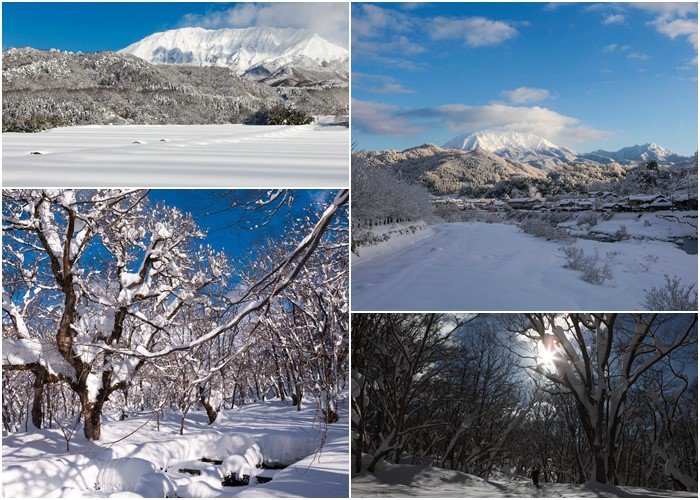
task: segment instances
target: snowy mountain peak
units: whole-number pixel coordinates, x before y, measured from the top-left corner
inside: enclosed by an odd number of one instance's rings
[[[632,163],[641,161],[645,162],[653,160],[663,163],[676,163],[687,160],[688,158],[677,154],[655,143],[647,143],[643,144],[626,147],[616,151],[597,150],[582,156],[599,161],[614,161],[622,163]]]
[[[558,149],[558,146],[543,138],[534,134],[509,131],[477,131],[477,132],[461,135],[454,138],[444,145],[445,148],[472,150],[479,148],[496,153],[506,149],[512,149],[524,151],[535,151],[549,149]]]
[[[258,27],[210,30],[196,27],[188,27],[153,34],[119,51],[130,54],[155,64],[176,64],[229,67],[238,74],[260,67],[273,71],[286,67],[297,67],[305,69],[321,69],[337,67],[348,60],[348,51],[344,48],[329,42],[309,30],[286,28]]]
[[[558,146],[543,138],[534,134],[509,131],[478,131],[455,137],[444,145],[445,148],[467,150],[465,151],[482,150],[509,159],[529,164],[535,167],[548,170],[555,168],[559,165],[575,160],[577,154],[568,148]]]

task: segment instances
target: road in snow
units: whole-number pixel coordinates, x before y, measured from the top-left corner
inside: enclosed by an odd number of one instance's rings
[[[579,272],[563,268],[562,244],[529,236],[513,225],[470,222],[437,225],[429,227],[435,234],[425,237],[417,233],[413,242],[387,246],[386,251],[374,250],[364,258],[360,248],[360,259],[353,255],[352,266],[352,307],[354,311],[420,311],[439,310],[443,311],[546,310],[643,310],[644,290],[664,285],[664,274],[679,276],[686,285],[697,282],[697,255],[689,255],[668,242],[632,240],[615,243],[579,240],[575,244],[590,254],[597,248],[601,262],[608,260],[613,273],[613,284],[601,286],[581,281]]]
[[[5,187],[144,187],[148,186],[171,187],[339,187],[348,185],[348,131],[347,127],[310,125],[300,126],[197,125],[126,125],[122,126],[87,126],[59,128],[37,133],[3,133],[3,183]]]

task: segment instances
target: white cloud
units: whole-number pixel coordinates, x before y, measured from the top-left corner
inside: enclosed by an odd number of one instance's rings
[[[628,45],[621,45],[614,43],[610,43],[612,44],[607,45],[602,48],[602,51],[608,53],[622,52],[626,52],[630,50],[631,47]]]
[[[427,127],[445,126],[454,133],[489,129],[532,133],[553,141],[567,145],[599,139],[608,135],[608,133],[583,124],[576,118],[564,115],[540,106],[515,106],[497,103],[480,106],[475,106],[460,104],[451,104],[428,108],[404,110],[395,105],[352,99],[352,125],[367,133],[398,136],[412,135]]]
[[[446,40],[453,39],[462,40],[464,44],[474,47],[492,45],[497,45],[518,35],[518,31],[508,23],[501,21],[495,21],[481,17],[454,18],[438,17],[434,17],[431,22],[430,33],[431,38],[435,40]]]
[[[698,6],[696,2],[684,2],[682,3],[663,2],[659,3],[634,3],[633,6],[641,10],[651,13],[655,15],[655,19],[647,24],[655,28],[660,33],[674,40],[679,37],[684,37],[689,44],[697,51],[698,47],[698,25],[697,18]]]
[[[603,24],[607,25],[616,24],[623,24],[625,20],[625,16],[621,14],[612,14],[606,16],[603,21]]]
[[[276,2],[274,3],[240,3],[228,9],[211,11],[201,15],[197,14],[186,14],[179,22],[179,26],[199,26],[212,29],[230,27],[268,26],[282,28],[299,28],[311,30],[331,42],[347,48],[349,43],[348,28],[348,7],[347,3],[325,2],[294,3],[288,2]]]
[[[632,52],[627,55],[628,60],[629,59],[641,60],[645,60],[649,59],[649,55],[639,52]]]
[[[401,115],[399,108],[394,105],[354,99],[351,100],[351,119],[353,128],[370,134],[376,134],[396,136],[401,136],[410,135],[420,131],[421,127],[411,123],[407,117]]]
[[[520,107],[501,104],[491,104],[483,106],[473,106],[458,104],[454,104],[410,112],[411,116],[444,122],[452,132],[461,132],[488,129],[533,133],[553,141],[568,144],[588,141],[604,137],[607,133],[580,123],[578,119],[564,115],[540,106]]]
[[[414,91],[403,86],[392,77],[383,75],[371,74],[357,72],[353,72],[352,76],[353,80],[353,87],[366,92],[380,94],[407,94],[414,93]]]
[[[408,31],[413,27],[415,20],[414,16],[404,13],[371,4],[354,4],[352,13],[353,15],[353,38],[355,39],[364,37],[369,38],[374,38],[387,35],[395,32],[400,33],[404,33]]]
[[[517,104],[530,103],[542,101],[551,97],[550,93],[547,89],[538,88],[518,87],[517,89],[502,91],[501,94],[510,101]]]
[[[680,18],[674,19],[670,19],[659,17],[650,23],[660,33],[674,40],[678,37],[686,37],[687,41],[697,50],[698,46],[698,28],[697,19],[684,19]]]

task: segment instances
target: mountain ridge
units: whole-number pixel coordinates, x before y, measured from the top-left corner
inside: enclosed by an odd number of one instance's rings
[[[118,51],[131,54],[153,64],[178,64],[226,67],[240,75],[262,69],[269,73],[273,73],[283,68],[293,67],[307,70],[336,71],[347,74],[347,63],[349,56],[347,49],[331,43],[310,30],[290,28],[254,27],[244,28],[228,28],[212,30],[198,27],[186,27],[154,33]]]
[[[528,164],[534,167],[546,170],[553,170],[560,166],[574,162],[588,161],[603,164],[615,163],[628,164],[653,160],[661,163],[672,164],[688,161],[689,157],[679,155],[654,143],[649,143],[622,148],[617,151],[608,151],[600,149],[589,153],[580,154],[566,147],[559,146],[544,138],[534,134],[510,131],[501,131],[484,130],[458,135],[446,143],[444,147],[468,151],[481,148],[491,152],[501,157]]]

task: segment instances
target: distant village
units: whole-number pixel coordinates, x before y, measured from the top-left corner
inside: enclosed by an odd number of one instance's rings
[[[647,212],[663,210],[677,210],[681,211],[698,210],[698,193],[686,192],[678,192],[671,195],[655,194],[637,194],[622,196],[610,191],[590,191],[586,195],[565,197],[556,200],[539,197],[510,198],[506,197],[501,199],[483,198],[464,198],[456,196],[436,196],[432,197],[434,205],[453,205],[463,210],[481,210],[498,212],[512,210],[567,212],[590,211],[613,212]]]

